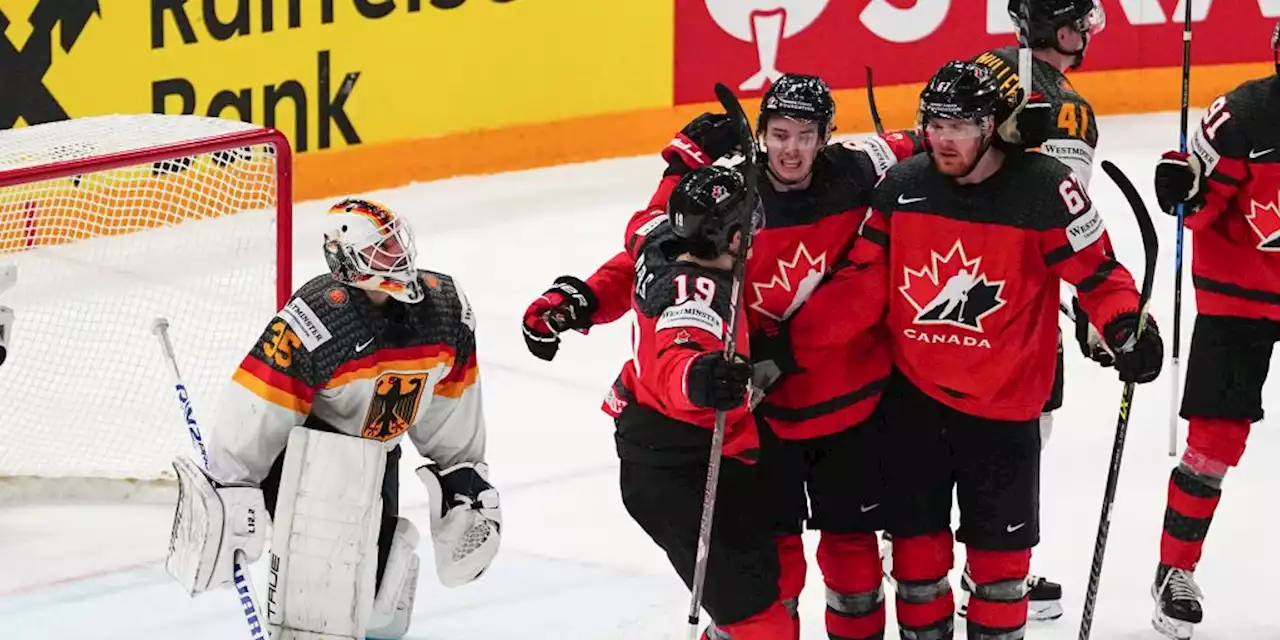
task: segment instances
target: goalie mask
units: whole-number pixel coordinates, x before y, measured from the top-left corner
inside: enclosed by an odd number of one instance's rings
[[[397,300],[408,303],[417,303],[423,299],[424,293],[415,265],[416,247],[411,230],[400,217],[384,206],[364,199],[346,199],[333,206],[327,213],[328,230],[325,235],[325,257],[334,278],[338,281],[361,289],[385,293]]]

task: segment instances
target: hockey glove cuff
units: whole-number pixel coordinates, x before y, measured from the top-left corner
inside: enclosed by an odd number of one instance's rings
[[[1197,155],[1170,151],[1164,153],[1155,170],[1155,191],[1160,209],[1171,215],[1176,215],[1175,206],[1182,203],[1185,207],[1184,215],[1197,211],[1204,206],[1204,195],[1202,191],[1204,174],[1203,164]]]
[[[752,367],[749,360],[736,353],[732,361],[726,360],[722,352],[712,352],[697,356],[690,365],[686,374],[685,385],[689,401],[696,406],[726,411],[739,407],[747,401],[747,388],[752,376]]]
[[[683,175],[696,168],[710,165],[721,157],[739,149],[740,139],[737,122],[723,114],[703,113],[688,124],[674,137],[661,154],[668,164],[667,175]]]
[[[567,330],[577,330],[584,333],[592,326],[591,317],[599,307],[595,295],[586,283],[571,276],[562,276],[545,292],[528,307],[523,317],[522,330],[528,350],[539,359],[552,361],[559,348],[559,334]]]
[[[1161,371],[1163,363],[1163,343],[1154,319],[1148,314],[1145,327],[1140,336],[1136,335],[1139,317],[1137,313],[1126,313],[1118,316],[1104,327],[1103,334],[1108,346],[1115,355],[1114,365],[1122,382],[1146,383],[1155,380]]]
[[[1112,367],[1114,363],[1114,356],[1108,349],[1101,335],[1091,322],[1086,312],[1081,306],[1077,297],[1072,297],[1072,303],[1075,325],[1075,337],[1082,353],[1086,357],[1096,362],[1104,368]]]

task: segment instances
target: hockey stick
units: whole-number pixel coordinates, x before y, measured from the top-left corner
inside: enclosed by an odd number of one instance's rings
[[[1176,233],[1175,277],[1171,389],[1170,400],[1168,454],[1171,458],[1177,455],[1178,413],[1178,390],[1180,367],[1180,358],[1183,263],[1184,228],[1185,210],[1181,203],[1176,206],[1177,228]],[[1182,76],[1180,115],[1179,149],[1184,155],[1188,149],[1189,101],[1192,25],[1191,0],[1185,0],[1184,13]]]
[[[1018,58],[1018,87],[1023,91],[1023,101],[1029,100],[1032,87],[1033,62],[1032,51],[1029,43],[1030,31],[1030,26],[1021,19],[1021,8],[1015,21],[1019,45]]]
[[[164,356],[169,366],[192,446],[199,455],[204,469],[208,470],[209,462],[207,450],[203,442],[198,424],[195,419],[189,393],[179,370],[173,348],[167,332],[169,322],[163,318],[158,318],[154,321],[152,329],[159,341]],[[261,609],[257,606],[257,599],[247,567],[247,562],[243,550],[236,550],[233,557],[233,579],[250,635],[253,640],[268,640],[258,613]]]
[[[1135,386],[1134,382],[1126,382],[1123,388],[1110,463],[1095,544],[1089,580],[1078,639],[1088,640],[1092,625],[1112,511],[1114,503]],[[1145,257],[1145,269],[1140,290],[1139,317],[1135,337],[1141,336],[1146,327],[1147,311],[1150,303],[1156,262],[1158,255],[1158,239],[1148,211],[1132,183],[1118,167],[1105,159],[1101,164],[1104,171],[1115,181],[1133,210],[1141,233]]]
[[[731,312],[724,350],[726,360],[732,360],[736,348],[741,292],[745,271],[745,265],[758,208],[762,206],[756,192],[757,167],[756,162],[757,146],[747,117],[737,97],[724,84],[716,83],[715,93],[726,113],[739,122],[741,144],[745,157],[743,170],[748,194],[748,201],[752,206],[743,207],[739,242],[734,254],[732,277]],[[719,473],[727,425],[727,411],[716,411],[699,531],[693,579],[691,587],[691,602],[687,619],[689,640],[697,639],[703,588],[705,583]]]
[[[884,128],[877,106],[875,98],[872,66],[866,66],[867,88],[867,94],[870,113],[877,134],[884,134]]]

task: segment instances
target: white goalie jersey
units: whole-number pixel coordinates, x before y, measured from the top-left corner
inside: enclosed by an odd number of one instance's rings
[[[223,485],[259,485],[284,448],[292,427],[304,425],[383,442],[390,451],[406,434],[420,453],[446,469],[463,462],[478,463],[484,460],[485,437],[474,330],[474,316],[465,296],[448,275],[419,271],[427,297],[417,304],[390,303],[386,308],[374,306],[362,291],[340,284],[325,274],[306,283],[274,318],[238,368],[220,406],[218,419],[206,433],[212,478]]]

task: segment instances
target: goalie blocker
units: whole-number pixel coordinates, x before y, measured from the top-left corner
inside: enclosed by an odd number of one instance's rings
[[[275,640],[326,640],[344,638],[398,638],[406,635],[412,614],[419,568],[419,532],[411,521],[397,516],[399,447],[388,453],[381,442],[296,426],[290,433],[287,448],[260,489],[252,487],[218,487],[187,457],[175,461],[181,488],[167,568],[191,595],[229,583],[235,550],[243,550],[250,563],[261,555],[265,538],[262,512],[269,509],[273,518],[270,565],[266,603],[268,622]],[[445,469],[431,463],[416,470],[431,496],[430,523],[440,581],[450,587],[466,584],[483,573],[496,554],[501,534],[497,491],[488,483],[485,463],[464,463]]]

